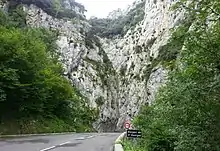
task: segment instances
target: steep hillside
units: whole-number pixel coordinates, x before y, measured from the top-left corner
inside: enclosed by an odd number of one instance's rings
[[[60,56],[56,42],[59,34],[59,31],[46,28],[36,28],[30,27],[30,22],[29,17],[32,19],[37,16],[27,16],[28,9],[33,7],[32,11],[36,6],[32,5],[28,6],[21,5],[20,2],[14,1],[0,1],[1,10],[0,11],[0,64],[0,134],[33,133],[76,131],[80,132],[93,131],[92,124],[97,117],[98,111],[90,108],[87,103],[88,101],[76,88],[71,82],[64,77],[64,71],[61,63],[59,60]],[[37,25],[40,23],[34,23]]]

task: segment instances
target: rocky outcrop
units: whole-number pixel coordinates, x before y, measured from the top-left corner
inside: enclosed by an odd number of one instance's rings
[[[9,7],[16,7],[17,5],[24,4],[29,5],[27,6],[34,5],[46,12],[47,14],[52,16],[56,18],[76,18],[85,19],[85,18],[84,12],[86,11],[83,5],[79,3],[75,2],[75,0],[8,0],[10,5]]]
[[[7,5],[8,5],[7,1],[0,0],[0,10],[1,8],[4,12],[7,11]]]
[[[173,2],[167,0],[163,1],[159,1],[147,0],[145,7],[145,15],[144,20],[135,26],[134,30],[129,30],[123,38],[111,40],[107,39],[103,39],[102,42],[103,47],[112,63],[115,70],[119,73],[119,77],[118,98],[117,102],[118,104],[117,108],[119,116],[117,124],[117,128],[122,128],[125,117],[128,112],[131,116],[135,116],[138,112],[141,105],[146,104],[151,104],[154,100],[160,86],[165,83],[168,71],[165,69],[161,63],[162,60],[158,60],[158,56],[159,52],[167,42],[170,36],[170,28],[177,26],[179,22],[183,16],[183,13],[175,14],[169,11],[169,9]],[[104,111],[109,109],[109,106],[104,106]],[[104,117],[110,117],[106,113]]]
[[[159,57],[160,51],[167,42],[170,35],[169,29],[177,25],[184,14],[180,13],[174,13],[168,10],[173,2],[170,0],[157,1],[153,0],[146,0],[145,7],[145,15],[143,20],[135,25],[123,36],[116,36],[112,38],[101,38],[95,35],[89,35],[89,31],[91,27],[88,22],[79,18],[66,19],[62,18],[57,18],[47,12],[39,6],[34,3],[29,5],[25,5],[24,9],[27,13],[27,25],[34,27],[45,27],[49,29],[59,31],[57,43],[61,54],[60,59],[65,69],[65,74],[80,91],[83,95],[89,99],[89,106],[100,109],[100,116],[94,126],[98,131],[119,131],[123,129],[123,124],[128,113],[133,117],[138,113],[141,105],[150,104],[154,101],[156,94],[161,85],[165,83],[168,71],[164,67]],[[72,9],[70,4],[66,0],[65,5],[68,9]]]

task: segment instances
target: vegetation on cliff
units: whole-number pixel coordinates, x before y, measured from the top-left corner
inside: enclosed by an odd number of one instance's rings
[[[85,16],[83,15],[86,10],[85,10],[84,6],[78,3],[73,0],[68,1],[69,4],[70,2],[70,8],[66,6],[65,5],[65,1],[61,0],[4,0],[10,2],[10,8],[16,8],[18,5],[23,4],[29,5],[33,4],[40,8],[50,15],[56,18],[78,18],[82,20],[85,20]],[[73,10],[77,7],[79,10],[79,12],[76,12],[76,10]]]
[[[156,151],[184,151],[199,150],[215,151],[220,150],[219,139],[220,141],[220,102],[219,98],[220,94],[220,50],[220,19],[220,2],[217,0],[208,0],[198,1],[194,0],[190,2],[185,0],[180,0],[177,4],[177,9],[182,8],[186,10],[187,21],[193,22],[190,28],[186,23],[177,29],[170,43],[175,43],[183,46],[180,52],[178,60],[176,60],[174,68],[170,74],[169,81],[160,91],[155,102],[152,106],[144,106],[139,115],[135,120],[135,124],[136,128],[141,129],[143,133],[143,137],[137,143],[139,150]],[[129,146],[125,148],[129,150]],[[182,40],[184,37],[184,44]]]
[[[132,29],[138,23],[143,20],[144,16],[144,10],[146,1],[144,0],[143,1],[135,5],[135,7],[129,11],[126,15],[119,16],[119,17],[115,19],[107,18],[91,18],[89,21],[89,22],[92,26],[91,32],[93,33],[91,34],[95,34],[101,37],[104,37],[111,38],[118,35],[121,36],[125,35],[129,29]]]
[[[25,13],[18,6],[16,9],[10,10],[8,15],[1,11],[0,12],[0,83],[0,134],[31,133],[56,132],[71,131],[92,131],[92,122],[96,119],[97,111],[89,108],[86,103],[86,99],[79,93],[63,75],[63,69],[61,64],[58,60],[58,55],[55,41],[57,36],[58,32],[52,32],[45,29],[30,28],[26,26],[25,19]]]

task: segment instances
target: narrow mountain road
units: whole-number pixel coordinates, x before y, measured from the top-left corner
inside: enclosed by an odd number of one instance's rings
[[[0,138],[0,151],[112,151],[113,149],[113,144],[116,139],[120,134],[118,133],[87,133],[83,134],[75,134],[61,135],[39,136],[14,138],[6,139]]]

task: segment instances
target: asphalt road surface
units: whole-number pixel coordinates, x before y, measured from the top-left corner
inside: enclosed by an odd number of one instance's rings
[[[84,134],[75,134],[61,135],[39,136],[23,137],[6,139],[0,138],[0,151],[112,151],[114,142],[120,134],[118,133],[88,133]]]

